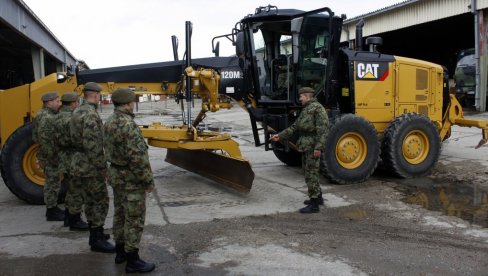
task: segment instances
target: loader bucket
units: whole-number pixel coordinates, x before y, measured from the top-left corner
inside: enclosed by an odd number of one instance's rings
[[[254,173],[249,162],[244,160],[223,155],[207,150],[168,149],[165,161],[171,164],[175,165],[184,169],[211,179],[217,182],[241,192],[249,192],[252,186],[252,183],[254,179]]]

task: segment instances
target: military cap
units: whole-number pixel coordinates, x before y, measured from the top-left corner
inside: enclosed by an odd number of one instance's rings
[[[41,99],[43,102],[47,102],[55,99],[59,97],[58,96],[56,92],[54,91],[50,91],[42,95]]]
[[[132,90],[125,88],[118,88],[113,92],[112,97],[112,101],[117,104],[126,104],[132,102],[134,102],[136,99],[135,94]]]
[[[87,82],[84,86],[83,91],[89,91],[100,92],[102,89],[102,87],[96,83],[94,82]]]
[[[309,93],[313,94],[315,93],[314,89],[313,89],[309,87],[303,87],[299,89],[298,93],[301,94]]]
[[[78,94],[75,92],[67,92],[61,96],[61,101],[64,102],[73,102],[78,100]]]

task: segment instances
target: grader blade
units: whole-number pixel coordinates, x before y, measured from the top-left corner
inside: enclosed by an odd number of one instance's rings
[[[248,161],[238,159],[226,156],[206,150],[168,149],[165,161],[189,171],[196,173],[211,179],[217,182],[241,192],[249,192],[252,186],[252,183],[254,179],[254,173]]]

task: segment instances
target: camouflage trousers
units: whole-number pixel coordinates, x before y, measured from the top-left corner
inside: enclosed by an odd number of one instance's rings
[[[67,187],[67,191],[65,199],[65,206],[71,215],[79,214],[83,211],[84,195],[83,187],[79,186],[80,182],[74,180],[74,176],[67,173],[63,174],[63,179],[62,183]]]
[[[114,201],[113,232],[115,243],[125,243],[125,251],[128,252],[133,251],[139,248],[139,245],[143,231],[145,221],[146,209],[146,193],[144,188],[136,189],[126,189],[118,185],[113,187]]]
[[[43,189],[44,201],[47,208],[52,208],[57,206],[58,198],[60,190],[61,185],[60,180],[58,167],[48,164],[46,164],[44,168],[45,182]]]
[[[105,182],[105,177],[102,175],[91,177],[73,177],[73,186],[82,188],[82,197],[85,201],[85,214],[89,223],[91,223],[91,228],[101,227],[104,225],[107,215],[109,206],[109,202],[107,186]]]
[[[321,188],[319,182],[320,158],[315,158],[313,155],[313,151],[308,151],[302,152],[302,167],[304,171],[305,181],[307,185],[308,189],[308,194],[309,198],[317,198],[321,192]]]

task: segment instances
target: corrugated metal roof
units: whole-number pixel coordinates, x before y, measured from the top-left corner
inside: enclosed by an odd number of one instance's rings
[[[362,18],[364,18],[378,14],[390,11],[391,10],[399,8],[413,3],[418,1],[420,0],[405,0],[405,1],[382,8],[368,13],[351,18],[344,21],[344,24],[346,24],[350,22],[357,21]]]
[[[355,39],[355,25],[361,18],[365,18],[365,25],[363,29],[363,35],[368,36],[403,28],[445,18],[470,12],[469,6],[472,0],[407,0],[372,12],[349,19],[344,22],[343,32],[341,37],[341,41],[347,41],[347,33],[349,30],[349,39]],[[488,8],[488,0],[477,0],[477,10]]]

